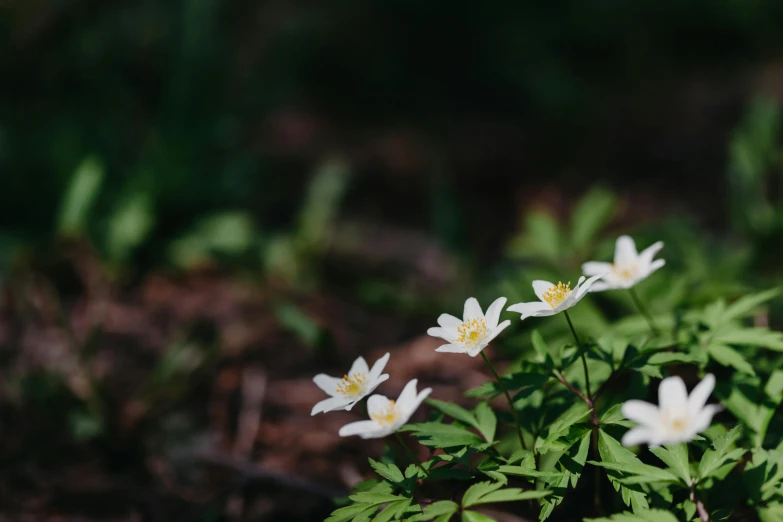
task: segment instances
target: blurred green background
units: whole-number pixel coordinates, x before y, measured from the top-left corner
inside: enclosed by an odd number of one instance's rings
[[[364,462],[355,446],[317,446],[262,473],[202,477],[191,469],[162,472],[159,465],[215,429],[214,394],[226,401],[224,444],[234,444],[252,373],[281,386],[327,370],[337,373],[357,355],[417,339],[443,310],[454,314],[469,294],[487,303],[499,294],[514,302],[531,300],[530,280],[539,277],[576,281],[582,261],[610,258],[616,235],[632,232],[641,248],[663,238],[667,268],[640,290],[657,313],[780,283],[783,237],[781,111],[783,96],[783,3],[773,0],[432,3],[406,1],[173,1],[8,0],[0,3],[0,275],[4,286],[0,323],[2,484],[7,516],[139,516],[145,520],[317,520],[332,507],[327,497],[306,505],[238,510],[232,501],[260,497],[246,485],[261,481],[261,491],[302,491],[274,473],[334,484],[350,482],[317,459],[318,447],[339,461]],[[602,294],[575,314],[580,327],[593,334],[632,309],[624,298]],[[71,476],[76,470],[109,483],[120,499],[98,509],[91,494],[114,499],[103,490],[76,493],[39,475]],[[269,422],[306,422],[312,393],[295,405],[284,402],[261,408]],[[500,349],[511,360],[525,352],[532,322],[517,326]],[[262,429],[246,459],[286,451]],[[565,335],[565,325],[546,323],[546,335]]]

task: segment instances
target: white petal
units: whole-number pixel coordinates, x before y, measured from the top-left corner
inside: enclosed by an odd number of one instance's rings
[[[648,269],[647,269],[645,277],[648,276],[665,265],[665,260],[663,259],[657,259],[650,264]]]
[[[364,358],[360,355],[354,362],[350,370],[349,375],[357,373],[362,374],[366,376],[369,372],[369,368]]]
[[[666,409],[674,413],[687,412],[687,405],[688,397],[686,388],[682,379],[678,376],[664,378],[659,387],[659,408],[662,410]]]
[[[623,266],[635,262],[637,257],[637,253],[634,240],[630,236],[622,235],[616,241],[614,264],[617,266]]]
[[[470,357],[474,357],[476,356],[483,351],[484,347],[485,349],[487,345],[486,343],[482,343],[477,345],[469,347],[468,346],[467,353]]]
[[[368,375],[368,381],[371,383],[377,381],[382,372],[386,365],[390,357],[390,353],[386,353],[386,354],[377,360],[374,364]]]
[[[342,397],[330,397],[319,402],[314,406],[311,412],[311,416],[323,412],[327,412],[340,409],[345,409],[352,402],[350,399],[346,399]]]
[[[609,273],[612,269],[612,264],[607,262],[594,262],[587,262],[582,265],[582,271],[586,276],[590,276]]]
[[[363,433],[359,433],[362,439],[372,439],[383,438],[396,431],[402,425],[393,425],[389,426],[378,424],[376,423],[374,428]]]
[[[697,415],[705,405],[715,386],[715,378],[713,374],[708,374],[702,380],[691,392],[688,398],[688,410],[690,415],[693,416]]]
[[[497,326],[499,321],[500,315],[507,301],[506,297],[500,297],[491,304],[487,310],[485,317],[488,329],[493,329]]]
[[[435,350],[436,352],[451,353],[466,353],[467,349],[464,345],[456,344],[447,344],[441,346]]]
[[[534,280],[532,283],[533,290],[536,295],[542,302],[544,301],[543,294],[551,288],[557,286],[550,282],[542,280]]]
[[[432,392],[432,388],[426,388],[416,395],[411,402],[406,402],[401,408],[401,416],[398,422],[400,426],[405,424],[415,412],[421,404]]]
[[[437,327],[432,327],[427,330],[427,334],[431,336],[436,337],[443,339],[447,341],[453,341],[456,337],[450,332],[443,328]]]
[[[721,405],[708,405],[703,407],[697,415],[691,419],[691,426],[690,426],[692,434],[695,435],[707,429],[711,423],[713,416],[722,410]]]
[[[531,316],[537,316],[541,312],[547,310],[552,310],[550,306],[546,302],[540,302],[517,303],[507,308],[507,311],[519,313],[522,315],[521,319]]]
[[[608,281],[602,280],[600,281],[595,281],[589,289],[590,292],[600,292],[608,290],[611,290],[623,287],[621,285],[613,284]]]
[[[500,324],[495,327],[494,330],[490,331],[487,337],[483,341],[482,339],[482,343],[485,347],[488,344],[498,335],[506,328],[511,324],[511,320],[505,320]]]
[[[416,395],[417,379],[413,379],[406,384],[399,396],[397,401],[397,405],[401,411],[405,411],[407,406],[413,403],[416,399]]]
[[[336,378],[329,376],[325,374],[318,374],[313,378],[313,382],[323,391],[329,395],[333,396],[337,393],[336,390],[338,385],[341,381],[341,379]]]
[[[662,241],[658,241],[649,247],[643,250],[639,255],[639,260],[643,267],[644,266],[651,264],[652,261],[656,254],[663,248],[664,244]]]
[[[368,388],[366,392],[362,397],[362,398],[368,395],[374,391],[378,386],[390,378],[388,374],[382,374],[375,380],[370,382]]]
[[[461,325],[463,321],[457,318],[452,315],[443,313],[439,316],[437,321],[440,326],[446,330],[455,330]]]
[[[471,320],[475,318],[479,318],[483,317],[483,313],[480,306],[478,302],[475,298],[471,297],[472,298],[467,299],[464,306],[463,319],[466,322]]]
[[[378,428],[378,424],[373,421],[366,420],[351,423],[344,426],[338,431],[339,435],[345,437],[355,435],[360,435],[365,436],[363,434],[375,432]]]
[[[628,400],[622,406],[621,411],[626,418],[646,426],[652,426],[658,423],[659,415],[659,410],[657,406],[647,402],[639,400]]]
[[[647,442],[655,438],[654,432],[647,428],[643,427],[637,427],[626,432],[622,438],[622,444],[625,446],[633,446]]]
[[[382,413],[389,405],[390,401],[386,396],[376,394],[368,398],[367,404],[367,408],[370,415]]]
[[[584,276],[580,278],[580,280],[573,292],[574,296],[574,304],[580,300],[588,293],[593,284],[607,274],[604,273],[590,277],[590,278],[583,282]]]

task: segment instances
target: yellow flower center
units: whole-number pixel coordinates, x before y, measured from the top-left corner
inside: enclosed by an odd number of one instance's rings
[[[354,373],[350,375],[344,375],[343,379],[338,384],[336,390],[339,393],[344,396],[353,398],[361,396],[365,392],[366,376],[362,373]]]
[[[619,277],[623,279],[628,280],[632,279],[636,276],[637,268],[636,266],[619,266],[612,264],[612,271]]]
[[[663,423],[668,426],[671,430],[678,432],[682,432],[688,427],[688,417],[686,412],[673,412],[667,409],[661,412]]]
[[[390,400],[387,406],[378,413],[372,413],[370,416],[372,420],[382,425],[386,426],[394,424],[398,417],[398,411],[394,400]]]
[[[480,343],[487,334],[487,326],[485,320],[482,318],[475,318],[470,321],[462,323],[457,329],[458,336],[455,342],[467,345],[476,345]]]
[[[561,281],[555,286],[553,286],[543,293],[542,297],[545,302],[550,305],[551,308],[555,308],[568,298],[571,292],[570,285],[570,281],[564,285]]]

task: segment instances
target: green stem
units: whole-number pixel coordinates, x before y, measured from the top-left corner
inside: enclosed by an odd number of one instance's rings
[[[499,386],[505,395],[515,422],[517,433],[522,449],[527,449],[522,432],[520,421],[517,413],[514,407],[513,402],[507,389],[484,352],[482,350],[481,356],[489,369],[494,376]]]
[[[590,386],[589,374],[585,354],[582,349],[582,345],[578,337],[569,315],[567,311],[563,311],[573,336],[577,344],[577,347],[579,351],[583,366],[584,375],[585,379],[586,393],[587,398],[592,405],[592,396]]]
[[[428,479],[430,477],[429,473],[423,466],[420,460],[412,451],[399,433],[400,432],[395,432],[394,434],[398,442],[402,447],[409,457],[422,471]]]
[[[645,318],[647,322],[650,329],[654,336],[659,336],[659,331],[652,317],[638,296],[638,295],[633,287],[629,288],[629,292],[634,303],[637,309]]]

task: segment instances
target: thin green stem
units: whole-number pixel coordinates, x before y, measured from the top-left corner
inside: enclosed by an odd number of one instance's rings
[[[629,292],[634,303],[637,309],[645,318],[647,322],[650,329],[654,336],[659,336],[659,331],[651,315],[643,304],[634,288],[629,288]]]
[[[582,345],[580,341],[567,311],[563,311],[573,336],[576,342],[578,350],[579,350],[583,366],[584,375],[585,379],[586,395],[592,405],[592,397],[590,385],[589,374],[585,354],[582,349]]]
[[[513,417],[515,422],[517,434],[521,445],[522,449],[527,449],[522,432],[521,426],[518,414],[515,409],[509,393],[502,380],[483,351],[482,350],[481,355],[485,363],[497,381],[507,400]]]
[[[395,432],[394,434],[397,440],[400,445],[408,455],[411,460],[419,467],[428,479],[430,477],[429,473],[424,467],[420,460],[412,451],[399,433],[400,432]]]

